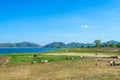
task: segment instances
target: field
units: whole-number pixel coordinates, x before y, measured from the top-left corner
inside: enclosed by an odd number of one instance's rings
[[[120,59],[107,58],[99,57],[99,55],[105,56],[118,55],[119,49],[111,49],[108,51],[107,51],[108,49],[60,49],[62,50],[51,51],[44,53],[38,53],[36,58],[32,56],[34,55],[29,53],[23,54],[10,54],[0,55],[0,80],[119,80],[120,78],[120,66],[109,66],[108,63],[110,60],[119,61]],[[97,53],[97,57],[88,56],[81,57],[80,53],[81,55],[85,54],[96,55]],[[43,63],[45,64],[40,63],[41,60],[48,60],[48,63]],[[32,64],[30,64],[34,61],[36,63]],[[73,55],[69,55],[70,54],[75,54]],[[63,54],[67,54],[67,55],[63,55]],[[58,55],[53,55],[56,54]],[[97,66],[96,64],[97,62]]]

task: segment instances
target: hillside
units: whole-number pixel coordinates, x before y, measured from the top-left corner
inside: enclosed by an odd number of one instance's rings
[[[52,48],[74,48],[87,47],[94,47],[95,45],[95,43],[82,43],[74,42],[66,44],[62,42],[55,42],[48,44],[43,47]],[[112,47],[113,44],[119,47],[120,46],[120,42],[118,41],[111,40],[111,41],[103,42],[101,44],[102,48],[103,46],[107,46],[107,43],[109,42],[110,47]]]
[[[2,43],[1,42],[0,47],[40,47],[40,45],[38,44],[33,43],[29,42],[21,42],[19,43]]]
[[[43,47],[52,48],[76,48],[83,47],[94,46],[94,44],[92,43],[78,43],[74,42],[66,44],[62,42],[55,42],[48,44]]]

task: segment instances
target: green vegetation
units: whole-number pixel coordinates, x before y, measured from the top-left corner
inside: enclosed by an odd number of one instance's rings
[[[101,40],[95,40],[94,42],[96,45],[96,47],[100,47],[101,45]]]
[[[60,48],[62,49],[58,49],[51,51],[45,52],[48,53],[69,53],[67,52],[76,53],[89,53],[93,54],[97,53],[102,54],[119,54],[119,48]]]
[[[87,58],[82,58],[79,56],[61,56],[57,55],[59,56],[49,55],[38,54],[36,58],[33,57],[33,54],[6,54],[4,55],[0,55],[0,57],[5,56],[9,58],[10,58],[8,64],[9,65],[22,64],[31,64],[34,60],[34,62],[39,63],[42,61],[40,60],[48,60],[48,62],[55,62],[60,61],[73,60],[80,60],[85,59]]]
[[[82,58],[79,56],[68,56],[54,55],[46,55],[44,54],[51,53],[57,53],[59,54],[64,53],[68,54],[66,53],[76,53],[80,54],[81,53],[85,53],[90,54],[88,53],[93,54],[119,54],[119,48],[64,48],[60,49],[57,49],[55,50],[42,53],[37,53],[37,57],[36,58],[32,55],[35,53],[26,53],[12,54],[1,54],[0,57],[8,57],[9,59],[8,65],[21,64],[31,64],[34,60],[36,63],[40,63],[41,60],[48,60],[50,62],[62,61],[69,60],[80,60],[85,59],[87,58]]]

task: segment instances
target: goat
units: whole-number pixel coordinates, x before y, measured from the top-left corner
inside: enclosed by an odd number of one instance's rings
[[[47,63],[49,61],[47,60],[41,60],[41,63]]]

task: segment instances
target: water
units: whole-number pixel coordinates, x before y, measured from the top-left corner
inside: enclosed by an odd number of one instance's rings
[[[54,48],[0,48],[0,54],[4,54],[13,53],[33,53],[36,52],[34,53],[41,52],[45,52],[50,50],[54,50]]]

